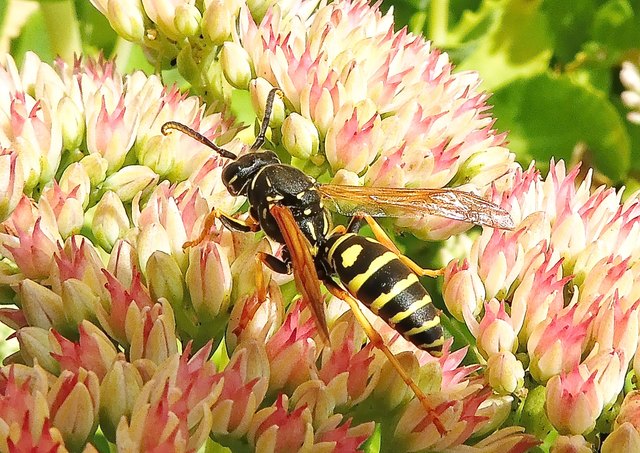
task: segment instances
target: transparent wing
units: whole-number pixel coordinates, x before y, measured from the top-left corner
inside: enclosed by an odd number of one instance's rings
[[[291,212],[287,207],[274,205],[270,210],[279,226],[292,259],[293,274],[298,289],[309,306],[320,335],[325,344],[329,344],[329,334],[324,309],[324,300],[320,287],[320,282],[310,250],[310,246],[306,238],[301,231]]]
[[[514,223],[507,211],[495,204],[471,193],[453,189],[420,189],[352,186],[344,185],[323,184],[316,187],[335,211],[347,216],[351,216],[359,212],[368,214],[374,217],[421,217],[428,214],[501,229],[514,229]]]

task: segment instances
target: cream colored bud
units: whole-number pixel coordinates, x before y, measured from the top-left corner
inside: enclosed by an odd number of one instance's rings
[[[202,26],[203,33],[216,47],[221,45],[230,38],[232,29],[238,16],[239,10],[238,5],[232,0],[212,0],[207,7],[203,15]]]
[[[134,42],[139,42],[143,41],[145,32],[144,21],[144,14],[140,0],[109,0],[108,5],[108,12],[107,16],[111,25],[116,32],[126,40]]]
[[[177,31],[182,35],[186,37],[191,37],[197,35],[200,31],[200,23],[202,19],[202,15],[198,9],[193,4],[185,3],[178,6],[176,9],[174,20],[174,25]]]
[[[636,429],[633,424],[626,422],[618,427],[611,433],[606,438],[601,447],[601,453],[635,452],[640,451],[640,434]]]
[[[49,330],[37,327],[30,326],[24,327],[17,331],[16,336],[20,346],[20,355],[25,364],[32,367],[36,362],[45,370],[56,375],[60,374],[60,364],[51,356],[52,348],[50,343]]]
[[[145,274],[146,274],[151,294],[154,299],[165,298],[170,302],[173,307],[182,306],[184,295],[184,279],[180,269],[173,257],[170,255],[161,251],[155,251],[147,261]]]
[[[497,393],[503,395],[513,393],[524,386],[524,369],[522,363],[510,352],[500,352],[489,357],[485,374],[488,378],[490,385]]]
[[[274,88],[268,81],[262,78],[258,78],[251,81],[249,85],[252,103],[254,110],[260,119],[264,116],[266,104],[269,92]],[[285,118],[285,108],[284,101],[279,96],[275,96],[269,124],[272,127],[279,127],[283,122]]]
[[[104,183],[103,188],[106,191],[112,190],[123,202],[130,202],[138,194],[152,189],[158,182],[159,176],[146,166],[138,165],[130,165],[121,169],[107,178]]]
[[[252,69],[249,55],[244,48],[235,42],[228,41],[223,44],[220,56],[220,61],[224,75],[229,84],[238,89],[247,90],[249,83],[252,78]]]
[[[65,315],[61,297],[48,288],[29,279],[25,279],[19,284],[17,293],[20,300],[20,306],[29,325],[47,329],[54,328],[59,330],[67,326],[67,321]]]
[[[89,178],[90,184],[92,187],[96,187],[105,180],[108,168],[108,161],[97,153],[93,153],[81,159],[79,163],[83,166]]]
[[[73,150],[79,147],[82,143],[85,133],[85,123],[84,114],[81,109],[71,97],[65,96],[59,101],[57,108],[57,112],[60,122],[64,149]]]
[[[289,115],[284,121],[282,125],[283,145],[292,156],[302,159],[308,159],[313,155],[317,154],[319,146],[319,139],[318,132],[313,123],[308,119],[294,112]]]
[[[78,162],[76,162],[68,166],[63,173],[60,179],[59,184],[62,191],[68,194],[75,190],[75,199],[79,201],[85,210],[89,203],[89,196],[91,192],[91,182],[85,166]]]
[[[117,240],[123,237],[130,227],[129,219],[123,203],[114,192],[109,191],[105,193],[96,206],[91,227],[98,244],[107,251],[111,251],[113,246]]]
[[[107,439],[112,442],[115,442],[115,436],[116,428],[122,416],[129,417],[137,396],[142,388],[143,382],[141,375],[135,367],[130,363],[123,360],[117,360],[104,377],[100,386],[100,425]]]

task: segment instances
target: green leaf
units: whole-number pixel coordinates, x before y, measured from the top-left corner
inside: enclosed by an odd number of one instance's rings
[[[634,8],[630,2],[626,0],[612,0],[605,3],[596,13],[592,30],[592,39],[599,42],[613,50],[622,52],[628,49],[637,48],[640,41],[640,14]]]
[[[622,117],[608,99],[599,92],[590,88],[576,83],[565,77],[555,77],[548,74],[542,74],[533,78],[517,80],[498,90],[492,98],[494,105],[494,115],[497,119],[496,127],[500,130],[509,130],[510,147],[517,155],[519,161],[525,165],[532,159],[543,165],[553,157],[570,161],[575,148],[579,143],[588,146],[590,162],[601,172],[613,180],[618,181],[627,175],[630,164],[630,140]]]
[[[476,17],[477,21],[475,31],[471,27],[471,14],[467,16],[456,33],[467,33],[466,40],[488,25],[486,33],[481,33],[473,43],[474,48],[459,64],[459,70],[474,70],[479,72],[484,80],[484,89],[494,89],[514,79],[539,73],[547,69],[552,53],[552,42],[546,18],[539,10],[540,2],[521,0],[497,1],[491,2],[487,0]]]
[[[554,56],[562,63],[567,63],[573,60],[575,56],[580,50],[584,42],[588,40],[589,36],[589,32],[596,10],[596,6],[594,0],[583,0],[579,2],[569,2],[565,0],[544,0],[541,9],[544,13],[554,40]]]

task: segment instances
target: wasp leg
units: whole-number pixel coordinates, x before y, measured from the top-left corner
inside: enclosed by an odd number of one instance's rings
[[[409,386],[425,409],[430,413],[433,409],[428,402],[427,397],[414,381],[407,373],[398,360],[389,349],[380,335],[373,327],[362,311],[357,301],[345,290],[330,279],[325,279],[324,284],[331,294],[347,303],[350,307],[356,319],[363,329],[374,347],[382,351],[404,382]],[[438,418],[434,416],[434,423],[440,432],[447,432]]]
[[[216,219],[220,219],[224,226],[232,231],[249,232],[257,232],[260,228],[259,224],[251,216],[246,220],[235,219],[223,213],[216,209],[213,209],[206,217],[199,236],[195,239],[184,243],[182,248],[189,248],[200,244],[205,240],[214,224]]]
[[[355,225],[359,224],[363,220],[365,220],[372,230],[373,234],[380,243],[398,255],[399,259],[417,275],[422,276],[436,277],[444,274],[444,269],[433,270],[429,269],[424,269],[408,257],[402,254],[401,252],[374,218],[367,214],[357,213],[351,220],[349,227],[351,227],[352,223]]]
[[[273,107],[275,96],[277,95],[281,98],[284,96],[281,90],[277,88],[272,88],[268,95],[265,107],[265,111],[261,126],[259,133],[256,138],[250,149],[253,150],[257,150],[262,147],[265,141],[266,133],[269,123]]]

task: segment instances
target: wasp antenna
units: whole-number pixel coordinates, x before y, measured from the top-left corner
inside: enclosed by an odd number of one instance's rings
[[[280,89],[276,88],[272,88],[269,93],[267,99],[265,107],[265,111],[261,125],[260,131],[251,147],[251,150],[256,150],[262,147],[265,141],[266,131],[268,127],[270,118],[272,113],[275,96],[277,95],[281,98],[283,97],[283,93]]]
[[[218,146],[209,139],[193,129],[181,123],[170,121],[163,124],[161,128],[162,134],[166,136],[170,130],[177,130],[210,148],[217,152],[221,156],[228,159],[237,160],[237,155]]]

